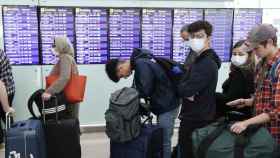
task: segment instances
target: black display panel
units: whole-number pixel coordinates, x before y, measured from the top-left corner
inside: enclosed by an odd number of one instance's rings
[[[52,8],[43,7],[41,8],[40,9],[40,27],[42,50],[42,63],[45,64],[55,64],[57,60],[57,59],[53,54],[51,51],[51,47],[53,43],[54,37],[59,36],[67,36],[73,44],[74,42],[74,21],[73,8],[60,7]]]
[[[38,26],[37,7],[33,6],[4,6],[3,9],[4,41],[5,51],[10,60],[11,64],[19,65],[23,64],[24,65],[30,65],[39,64],[39,57],[38,30]]]
[[[212,47],[217,53],[221,59],[221,60],[225,62],[229,61],[230,57],[232,38],[232,34],[233,14],[233,10],[231,9],[206,9],[205,12],[205,20],[211,23],[213,25],[212,42],[211,40],[212,46]]]
[[[102,64],[107,62],[108,54],[108,34],[107,9],[93,8],[76,8],[75,22],[76,36],[76,48],[77,56],[76,54],[77,63],[80,64]]]
[[[248,32],[255,26],[262,23],[262,9],[235,9],[234,14],[233,34],[233,43],[234,45],[237,41],[246,39]]]
[[[180,35],[180,31],[182,27],[186,24],[189,24],[198,20],[203,20],[203,9],[174,9],[173,22],[173,60],[182,63],[185,61],[186,55],[187,57],[190,51],[190,48],[185,46],[183,42],[183,40]]]
[[[160,57],[170,58],[171,57],[172,43],[172,10],[170,9],[143,9],[142,12],[142,47],[151,50],[154,55]]]

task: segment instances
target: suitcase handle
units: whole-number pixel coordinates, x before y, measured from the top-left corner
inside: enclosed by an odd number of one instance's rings
[[[6,115],[6,132],[11,126],[11,124],[12,112],[7,112]]]
[[[54,98],[56,106],[56,122],[58,122],[58,100],[56,96],[57,95],[52,95],[50,99],[53,98]],[[42,98],[43,110],[42,108],[43,122],[46,123],[46,119],[45,108],[45,102]]]

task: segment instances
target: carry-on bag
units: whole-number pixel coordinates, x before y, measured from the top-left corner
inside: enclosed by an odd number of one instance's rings
[[[81,158],[81,154],[80,135],[80,130],[79,123],[78,119],[58,119],[58,114],[56,111],[56,119],[52,119],[46,120],[45,115],[45,113],[43,113],[43,119],[45,130],[46,138],[47,150],[48,158]],[[43,110],[44,108],[44,101],[43,103]],[[57,101],[56,104],[57,106]]]
[[[276,142],[270,134],[267,129],[261,126],[248,126],[247,129],[238,135],[230,131],[230,126],[233,124],[224,119],[220,119],[220,120],[205,127],[197,129],[193,132],[192,137],[194,154],[196,158],[272,158],[273,153],[276,149]]]
[[[118,142],[110,141],[110,158],[162,158],[163,156],[163,129],[157,124],[152,124],[150,120],[150,123],[146,124],[144,123],[141,129],[140,135],[134,139],[130,141],[122,143]]]
[[[43,126],[41,121],[37,119],[30,119],[23,121],[19,121],[12,124],[11,123],[11,113],[7,113],[6,116],[6,135],[5,156],[7,158],[46,158],[46,149],[45,136]]]

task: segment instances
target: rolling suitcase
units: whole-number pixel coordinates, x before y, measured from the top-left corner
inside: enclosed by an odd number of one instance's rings
[[[21,121],[11,124],[11,117],[10,113],[7,113],[6,118],[6,136],[5,157],[8,158],[46,158],[46,150],[45,141],[44,130],[41,121],[36,119],[30,119],[23,121]]]
[[[162,158],[163,156],[163,129],[157,125],[155,125],[150,123],[148,124],[144,124],[141,130],[140,136],[131,141],[123,143],[115,142],[111,141],[110,144],[110,158]]]
[[[80,130],[79,123],[78,119],[65,119],[59,120],[57,115],[55,119],[50,119],[46,120],[45,118],[45,114],[43,112],[43,118],[45,130],[47,149],[48,158],[81,158],[81,154],[80,135]],[[55,114],[58,115],[58,113]]]

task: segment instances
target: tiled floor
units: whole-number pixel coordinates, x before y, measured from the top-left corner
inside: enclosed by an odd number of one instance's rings
[[[89,133],[83,134],[81,138],[82,150],[82,158],[109,158],[109,140],[105,134],[106,133],[100,132],[96,133]],[[175,144],[177,139],[177,131],[176,129],[174,135],[173,140],[173,144]],[[4,150],[0,150],[0,158],[4,158]]]

